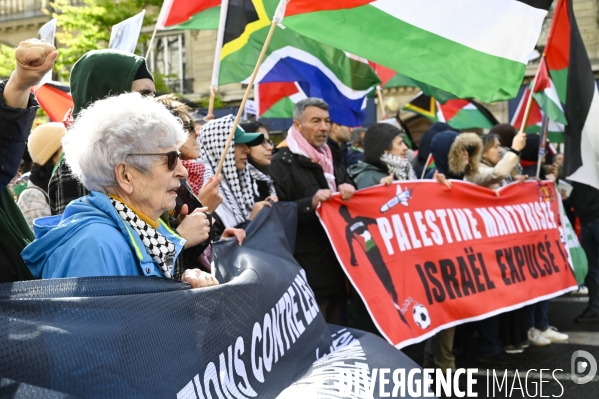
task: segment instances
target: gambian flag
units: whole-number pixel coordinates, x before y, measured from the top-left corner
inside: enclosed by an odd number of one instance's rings
[[[366,61],[329,46],[303,36],[289,29],[276,29],[256,79],[257,83],[278,83],[285,82],[296,83],[306,96],[323,98],[329,105],[331,119],[340,124],[350,126],[361,126],[366,118],[366,97],[380,82],[376,74]],[[221,6],[226,15],[220,19],[226,21],[222,33],[222,47],[218,77],[218,84],[237,83],[247,83],[254,69],[271,24],[271,19],[268,15],[264,0],[224,0]]]
[[[207,29],[218,29],[221,0],[165,0],[162,6],[157,22],[157,29],[188,29],[192,30]]]
[[[476,98],[488,102],[510,99],[516,96],[522,81],[529,55],[533,51],[541,31],[542,23],[553,0],[326,0],[288,0],[283,25],[301,34],[372,61],[404,74],[412,78],[451,93],[460,98]],[[274,12],[280,0],[264,0],[270,15]]]
[[[455,129],[483,128],[488,129],[499,123],[489,110],[484,107],[473,100],[465,99],[460,99],[448,100],[445,104],[441,104],[431,97],[423,93],[421,93],[403,107],[405,109],[422,115],[434,122],[445,122]]]
[[[261,118],[292,118],[295,104],[299,101],[308,97],[297,82],[274,82],[272,83],[261,83],[255,85],[255,96],[258,106],[258,113]]]
[[[544,114],[539,105],[533,96],[533,102],[527,123],[524,131],[527,133],[541,133]],[[526,107],[526,103],[530,95],[530,89],[527,87],[524,92],[512,119],[511,124],[516,130],[520,130],[523,122]],[[548,141],[555,143],[564,143],[564,125],[549,119],[548,123]]]
[[[571,0],[558,0],[547,44],[545,48],[547,64],[552,79],[555,84],[558,95],[565,109],[565,116],[568,123],[565,128],[565,170],[569,180],[580,182],[599,189],[599,95],[588,56],[576,22]]]

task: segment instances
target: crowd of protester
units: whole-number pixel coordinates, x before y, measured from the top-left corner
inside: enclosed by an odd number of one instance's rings
[[[510,125],[498,125],[482,136],[471,132],[458,132],[445,123],[436,123],[422,136],[417,154],[408,147],[406,134],[396,125],[381,122],[366,129],[345,127],[330,120],[328,106],[322,99],[310,98],[298,102],[286,137],[275,149],[268,127],[256,121],[242,122],[235,130],[232,144],[221,163],[221,156],[235,120],[230,116],[207,121],[174,96],[155,97],[154,81],[142,57],[113,50],[98,50],[87,53],[72,68],[70,85],[75,106],[64,122],[39,125],[30,133],[38,103],[29,91],[53,65],[58,54],[52,45],[35,40],[23,42],[16,51],[17,68],[9,80],[0,84],[0,210],[2,214],[0,252],[1,281],[90,276],[154,276],[185,281],[195,288],[218,284],[210,269],[210,242],[233,237],[242,246],[246,228],[264,207],[272,207],[278,200],[295,202],[298,223],[294,257],[305,272],[323,315],[328,323],[350,325],[379,335],[360,296],[347,280],[314,209],[337,193],[349,202],[357,189],[424,177],[451,187],[451,179],[463,180],[495,190],[507,184],[536,178],[538,168],[542,179],[563,179],[563,156],[544,160],[539,168],[537,156],[540,144],[539,135],[518,133]],[[482,320],[469,329],[478,335],[478,355],[480,362],[504,366],[514,361],[510,354],[523,352],[529,345],[544,346],[569,339],[548,324],[548,301],[541,302]],[[588,306],[576,322],[599,322],[599,191],[589,186],[574,182],[574,190],[566,202],[581,224],[581,241],[590,265],[585,283],[589,296]],[[427,341],[424,365],[455,369],[454,340],[461,333],[452,326]],[[26,145],[33,162],[26,187],[20,194],[17,206],[7,186],[16,174]],[[397,305],[397,295],[392,286],[386,289]],[[377,271],[384,285],[387,276]],[[431,156],[435,167],[427,168]]]

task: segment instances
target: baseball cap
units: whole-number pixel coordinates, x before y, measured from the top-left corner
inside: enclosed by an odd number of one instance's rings
[[[234,136],[234,144],[245,144],[251,147],[259,145],[263,142],[265,136],[261,133],[250,132],[246,132],[238,125]]]

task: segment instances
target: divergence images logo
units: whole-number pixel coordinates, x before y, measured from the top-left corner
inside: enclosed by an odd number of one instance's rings
[[[595,376],[597,372],[597,362],[595,358],[590,353],[583,350],[578,350],[573,353],[571,359],[571,377],[573,382],[577,384],[585,384],[591,381]],[[580,375],[585,373],[589,373],[583,376]]]

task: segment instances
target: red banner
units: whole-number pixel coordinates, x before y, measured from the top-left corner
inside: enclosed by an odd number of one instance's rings
[[[577,286],[560,233],[560,214],[553,184],[532,182],[510,185],[498,191],[499,197],[494,191],[468,183],[453,181],[451,189],[433,181],[414,181],[374,187],[359,191],[346,203],[336,194],[331,201],[323,203],[317,212],[348,277],[363,299],[375,323],[383,335],[398,348],[420,341],[447,327],[480,319],[565,293]]]

